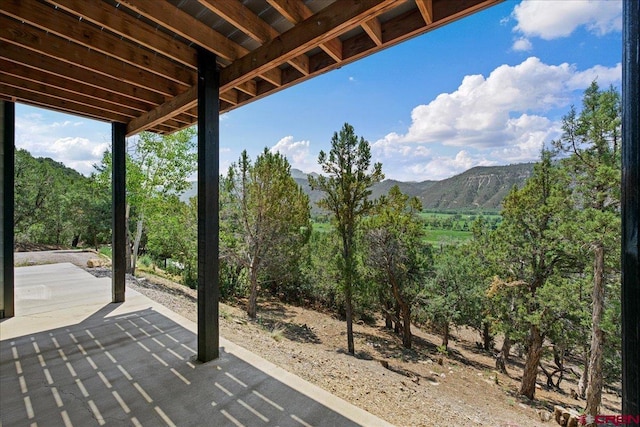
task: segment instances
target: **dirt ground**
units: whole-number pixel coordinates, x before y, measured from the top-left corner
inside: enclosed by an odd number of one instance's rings
[[[444,355],[436,351],[441,339],[413,326],[414,349],[404,350],[399,337],[384,328],[382,322],[375,325],[354,324],[356,357],[346,354],[346,327],[343,321],[331,315],[281,303],[274,300],[259,300],[258,320],[249,321],[240,302],[234,305],[220,304],[220,321],[221,335],[289,371],[398,426],[526,426],[557,425],[553,419],[547,421],[556,403],[580,411],[585,402],[570,398],[569,390],[576,388],[577,378],[565,378],[560,391],[544,389],[545,379],[539,375],[535,402],[520,398],[517,392],[523,360],[514,355],[508,367],[509,376],[494,371],[493,354],[478,349],[474,342],[481,340],[474,331],[459,330],[450,343],[449,353]],[[129,281],[128,286],[144,294],[189,319],[196,321],[196,291],[155,276],[142,274],[142,278]],[[620,413],[621,401],[615,394],[604,393],[602,413]],[[96,257],[95,253],[76,254],[69,261],[86,268],[86,258]],[[94,274],[109,275],[109,269],[86,269]],[[27,259],[34,263],[38,257],[45,260],[50,256],[41,254]],[[49,255],[56,261],[62,254],[58,253]]]

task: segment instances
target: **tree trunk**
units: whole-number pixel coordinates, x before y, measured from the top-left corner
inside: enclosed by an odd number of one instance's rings
[[[488,351],[492,350],[493,337],[492,336],[490,332],[490,326],[489,322],[483,322],[483,332],[482,330],[483,346],[484,350]]]
[[[602,367],[604,340],[604,332],[601,325],[604,307],[604,249],[603,245],[600,241],[594,248],[594,285],[592,297],[592,333],[588,381],[586,393],[586,403],[585,414],[594,416],[598,414],[600,405],[603,385],[603,378]]]
[[[450,330],[448,322],[446,322],[443,326],[443,334],[442,345],[446,351],[448,348],[449,338],[450,334]]]
[[[505,336],[501,350],[499,355],[496,359],[496,367],[502,374],[509,375],[506,368],[506,364],[509,359],[509,355],[512,343],[508,334],[505,334]]]
[[[523,372],[521,386],[519,391],[519,395],[523,395],[530,399],[534,399],[536,387],[536,383],[538,368],[542,353],[543,338],[538,327],[535,325],[531,325],[528,340],[528,346],[525,366]]]
[[[255,264],[255,257],[251,261],[249,268],[250,288],[250,293],[247,308],[247,313],[250,319],[255,319],[257,315],[257,289],[258,285],[257,274],[257,267]]]
[[[412,345],[412,336],[410,328],[410,322],[411,312],[410,307],[404,300],[400,292],[399,286],[393,275],[389,273],[389,280],[391,284],[393,294],[397,304],[397,307],[399,307],[402,319],[403,325],[402,330],[403,342],[403,346],[408,349],[410,349]]]
[[[587,349],[585,346],[583,354],[583,369],[578,384],[578,388],[577,393],[581,399],[585,398],[588,380],[589,364],[590,359],[588,347]]]
[[[136,229],[136,233],[132,252],[131,269],[131,274],[135,276],[135,272],[139,247],[142,235],[144,217],[142,216],[137,222]]]
[[[391,311],[393,308],[392,304],[388,299],[384,302],[385,308],[385,328],[390,330],[393,329],[393,316],[391,315]]]
[[[126,242],[126,252],[125,256],[126,272],[128,274],[133,274],[131,267],[131,237],[129,231],[129,220],[130,206],[128,203],[126,206],[126,213],[125,220],[126,230],[125,234]]]
[[[401,317],[401,312],[399,304],[396,301],[395,308],[395,320],[394,331],[396,334],[400,334],[402,332],[402,328],[399,320]]]
[[[408,349],[411,349],[412,345],[412,336],[410,326],[411,321],[410,320],[410,311],[407,305],[406,309],[403,308],[403,346]]]
[[[353,321],[352,304],[351,285],[345,288],[345,306],[347,329],[347,336],[348,352],[353,355],[355,354],[354,340],[353,335]]]

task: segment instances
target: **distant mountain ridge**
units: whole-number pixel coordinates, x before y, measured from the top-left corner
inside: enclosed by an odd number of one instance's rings
[[[387,193],[392,186],[398,185],[402,192],[411,196],[416,196],[421,200],[424,209],[432,210],[466,210],[499,211],[503,200],[513,186],[522,187],[527,179],[532,175],[534,163],[522,163],[503,166],[477,166],[462,173],[446,179],[437,181],[430,180],[419,182],[406,182],[389,179],[374,185],[372,189],[372,199]],[[307,178],[308,174],[300,170],[292,168],[291,175],[301,187],[309,196],[312,206],[312,212],[319,214],[320,210],[315,203],[323,197],[323,192],[316,190],[311,190]],[[193,182],[193,187],[180,197],[184,200],[197,195],[197,183]]]
[[[522,187],[527,179],[532,175],[534,163],[523,163],[503,166],[480,166],[472,168],[462,173],[446,179],[437,181],[430,180],[419,182],[406,182],[389,179],[374,185],[372,189],[372,199],[388,193],[391,187],[397,184],[402,192],[409,195],[418,197],[422,203],[423,209],[444,210],[468,210],[499,211],[503,200],[513,186]],[[310,189],[307,179],[307,174],[297,169],[291,169],[292,176],[310,197],[313,211],[318,211],[315,203],[323,197],[322,192]]]

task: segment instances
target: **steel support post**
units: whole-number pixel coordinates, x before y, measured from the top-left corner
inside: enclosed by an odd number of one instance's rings
[[[198,54],[198,252],[198,361],[207,362],[219,357],[219,326],[218,311],[219,289],[219,124],[219,72],[216,62],[216,56],[207,50],[200,48]]]

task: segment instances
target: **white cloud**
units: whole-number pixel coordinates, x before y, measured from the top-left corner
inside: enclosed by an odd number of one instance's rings
[[[542,114],[552,109],[569,105],[574,90],[586,88],[593,77],[598,77],[598,82],[603,86],[620,81],[620,65],[610,68],[599,66],[579,72],[570,64],[548,65],[543,63],[537,58],[531,57],[516,66],[504,65],[497,68],[486,78],[481,75],[467,75],[455,92],[441,94],[428,104],[416,106],[412,112],[412,123],[406,134],[390,133],[373,145],[383,152],[398,151],[397,147],[407,143],[426,144],[438,142],[450,146],[471,147],[479,149],[493,149],[513,145],[515,141],[528,140],[526,147],[530,147],[531,134],[538,136],[538,147],[548,138],[553,136],[553,126]]]
[[[381,160],[388,170],[398,171],[405,175],[414,175],[416,180],[449,176],[473,166],[538,160],[543,145],[561,135],[560,123],[547,117],[551,110],[568,107],[595,78],[603,88],[613,83],[619,85],[621,77],[620,64],[610,68],[598,65],[586,70],[578,71],[575,66],[565,63],[558,65],[545,64],[535,57],[531,57],[516,66],[504,65],[497,68],[487,77],[480,75],[470,75],[465,77],[456,91],[439,95],[429,103],[415,107],[411,114],[411,124],[405,133],[392,132],[372,145],[374,155]],[[448,147],[464,148],[452,157],[432,157],[432,147]]]
[[[110,139],[108,134],[102,135],[94,130],[88,129],[88,122],[84,120],[70,120],[50,121],[49,117],[39,113],[29,113],[16,116],[16,146],[27,150],[35,157],[49,157],[64,164],[69,167],[87,175],[94,171],[93,164],[99,163],[105,150],[110,149]]]
[[[320,168],[315,158],[310,153],[310,141],[294,141],[293,136],[286,136],[279,140],[270,150],[272,152],[278,152],[286,157],[292,167],[308,173],[313,172],[319,172]]]
[[[529,0],[518,4],[514,9],[512,16],[518,22],[513,31],[521,33],[528,37],[538,37],[547,40],[570,36],[578,27],[584,26],[589,31],[598,35],[602,35],[616,31],[621,31],[622,25],[622,1],[583,0],[543,1]]]
[[[583,71],[574,73],[567,83],[568,89],[581,90],[589,86],[592,81],[596,80],[601,88],[605,88],[610,85],[620,83],[622,72],[621,63],[619,63],[615,66],[610,68],[604,66],[598,65]]]
[[[511,48],[515,51],[528,51],[532,50],[532,43],[526,38],[522,37],[516,40],[515,40]]]
[[[426,158],[400,157],[390,158],[383,163],[383,170],[393,170],[391,178],[399,180],[408,181],[440,180],[462,172],[476,166],[489,166],[498,163],[481,156],[472,154],[466,150],[461,150],[451,156],[441,155],[433,157],[428,155]]]

